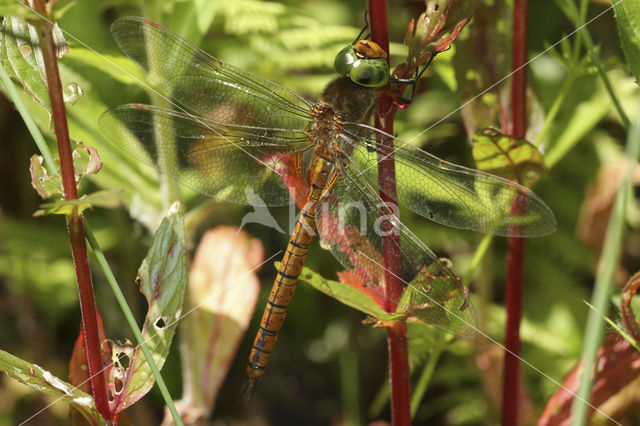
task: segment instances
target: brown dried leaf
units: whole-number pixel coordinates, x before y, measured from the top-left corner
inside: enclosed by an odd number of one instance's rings
[[[623,159],[603,166],[599,171],[594,181],[589,188],[580,212],[578,223],[576,228],[576,232],[579,238],[588,245],[599,253],[601,249],[615,198],[618,192],[623,177],[624,165]],[[632,177],[632,183],[635,185],[640,185],[640,165],[636,164]],[[615,282],[621,282],[617,278]]]
[[[191,266],[186,311],[191,313],[181,321],[182,359],[184,382],[184,395],[177,405],[186,423],[192,423],[207,418],[213,407],[219,390],[250,322],[259,295],[260,285],[256,272],[264,257],[264,249],[261,242],[235,227],[221,226],[207,232],[200,242]],[[171,424],[171,417],[167,416],[164,424]]]
[[[49,177],[47,170],[43,165],[43,157],[39,155],[33,155],[30,159],[30,167],[29,167],[31,178],[31,184],[43,200],[44,199],[48,199],[56,195],[60,196],[63,195],[62,183],[60,178],[57,174]]]
[[[95,174],[102,168],[102,163],[99,155],[96,149],[85,145],[80,141],[76,146],[72,154],[74,163],[76,183],[82,177],[89,174]]]

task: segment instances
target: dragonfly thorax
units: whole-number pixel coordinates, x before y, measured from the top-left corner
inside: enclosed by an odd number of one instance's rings
[[[348,77],[340,77],[329,84],[319,102],[312,108],[311,115],[313,120],[306,129],[306,133],[310,142],[316,146],[317,152],[327,158],[332,158],[340,152],[347,154],[341,142],[344,128],[351,123],[370,124],[376,104],[377,89],[365,87],[352,82]],[[357,131],[353,136],[358,135],[361,131]],[[350,134],[354,132],[351,128]],[[361,133],[367,131],[363,129]]]
[[[347,77],[341,77],[332,81],[326,88],[318,104],[322,107],[332,109],[335,114],[339,115],[341,120],[346,123],[357,123],[370,124],[374,111],[379,90],[375,88],[365,87],[353,82]]]

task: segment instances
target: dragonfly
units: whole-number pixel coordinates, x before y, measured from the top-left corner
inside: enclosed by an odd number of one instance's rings
[[[378,139],[393,140],[396,175],[393,201],[434,222],[458,228],[504,236],[527,237],[548,235],[556,229],[556,219],[549,207],[528,188],[496,176],[444,161],[370,125],[377,103],[390,77],[385,52],[370,40],[360,40],[339,52],[334,63],[338,76],[329,84],[316,104],[278,84],[221,61],[162,26],[144,18],[124,17],[113,22],[111,32],[122,50],[145,73],[155,90],[172,103],[170,108],[139,104],[122,105],[109,109],[99,118],[102,131],[130,154],[202,194],[233,203],[248,204],[258,196],[266,206],[282,206],[297,202],[300,212],[275,279],[247,365],[247,396],[252,392],[259,379],[263,377],[314,236],[318,236],[321,244],[379,300],[390,300],[385,288],[385,269],[382,254],[385,235],[393,233],[389,248],[398,252],[405,291],[391,301],[406,314],[458,337],[474,336],[477,320],[466,289],[444,261],[442,261],[399,220],[380,195],[381,185],[377,167],[381,146]]]

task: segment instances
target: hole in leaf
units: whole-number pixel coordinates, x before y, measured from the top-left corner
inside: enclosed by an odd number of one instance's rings
[[[118,363],[120,367],[126,370],[129,366],[130,360],[129,356],[126,353],[122,352],[117,355],[118,359]]]
[[[156,329],[164,329],[167,325],[167,321],[162,317],[161,317],[157,319],[154,325]]]

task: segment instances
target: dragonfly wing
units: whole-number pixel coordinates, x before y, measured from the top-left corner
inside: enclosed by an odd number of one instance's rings
[[[279,85],[217,59],[171,31],[147,19],[136,17],[124,17],[116,20],[111,27],[112,34],[125,54],[137,64],[154,84],[156,89],[183,112],[195,114],[220,121],[227,115],[223,110],[226,105],[232,105],[243,108],[244,124],[280,128],[303,129],[309,119],[309,103],[297,94]]]
[[[376,136],[393,139],[394,144],[393,157],[395,161],[396,174],[397,202],[424,217],[447,226],[503,236],[530,237],[548,235],[556,230],[556,220],[552,211],[537,195],[527,188],[509,180],[480,171],[449,163],[381,131],[371,128],[371,137],[359,139],[356,132],[362,132],[362,125],[358,125],[346,130],[345,140],[352,144],[353,150],[352,160],[369,183],[377,190],[379,186],[377,165],[379,160]]]
[[[285,182],[302,179],[299,164],[302,152],[309,146],[304,133],[289,130],[226,125],[212,121],[196,120],[191,116],[162,108],[144,105],[133,104],[114,107],[100,117],[100,126],[103,132],[122,146],[125,151],[144,162],[159,168],[188,187],[209,196],[232,202],[255,205],[263,201],[266,206],[289,205],[292,200]]]
[[[375,294],[380,303],[386,299],[384,291],[385,271],[382,255],[382,236],[386,227],[385,222],[395,221],[399,245],[396,247],[402,259],[402,282],[407,286],[401,300],[394,300],[400,311],[406,312],[429,324],[449,333],[463,337],[472,337],[475,333],[477,322],[476,314],[460,281],[415,235],[392,215],[372,186],[367,183],[352,165],[342,164],[340,177],[334,185],[328,197],[323,200],[317,215],[317,226],[322,246],[330,250],[346,269],[352,272],[367,289]]]

